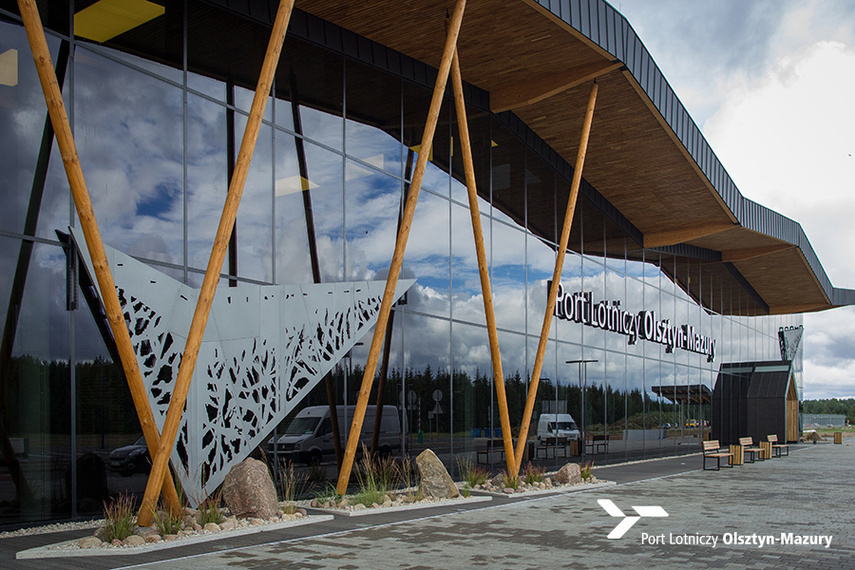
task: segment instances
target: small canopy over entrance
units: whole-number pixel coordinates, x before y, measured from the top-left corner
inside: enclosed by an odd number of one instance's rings
[[[766,440],[767,435],[777,434],[779,441],[797,442],[799,437],[798,398],[791,360],[765,362],[729,363],[722,364],[712,395],[713,416],[712,427],[712,438],[720,440],[724,444],[736,444],[740,437],[752,437],[755,443]]]
[[[650,389],[658,395],[678,404],[708,404],[711,402],[712,394],[709,388],[702,384],[696,384],[694,385],[672,385],[654,386]]]

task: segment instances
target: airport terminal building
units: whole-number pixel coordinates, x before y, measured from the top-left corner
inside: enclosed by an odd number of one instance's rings
[[[746,198],[733,182],[626,19],[604,0],[472,1],[467,6],[457,43],[511,425],[520,426],[592,83],[599,85],[581,184],[534,410],[572,414],[584,440],[607,435],[608,446],[577,449],[605,462],[698,452],[698,439],[729,423],[731,407],[712,403],[724,380],[778,373],[787,440],[797,435],[802,384],[801,314],[855,303],[855,291],[833,287],[800,224]],[[450,83],[430,150],[420,146],[453,1],[295,2],[220,281],[236,300],[260,295],[256,312],[222,306],[216,324],[223,339],[252,321],[264,330],[270,293],[317,299],[316,311],[353,297],[389,272],[400,217],[418,156],[429,155],[403,264],[401,292],[387,328],[384,404],[396,407],[402,428],[397,454],[413,455],[430,446],[453,471],[460,456],[482,461],[498,473],[505,465],[496,454],[477,454],[501,429],[457,122]],[[144,376],[149,369],[152,406],[167,405],[173,368],[182,356],[169,346],[182,327],[144,337],[162,322],[185,322],[152,284],[168,282],[176,299],[201,286],[277,7],[275,0],[126,0],[119,11],[112,0],[42,0],[38,5],[104,245],[110,253],[129,326]],[[87,261],[73,230],[79,223],[18,6],[12,0],[0,0],[0,260],[0,322],[4,323],[0,371],[0,526],[98,515],[104,493],[140,492],[145,485],[144,449],[119,450],[140,438],[140,426]],[[267,402],[284,350],[256,339],[249,348],[209,361],[188,401],[188,421],[207,425],[193,445],[193,426],[183,428],[173,463],[199,463],[213,477],[221,456],[242,457],[265,445],[304,406],[329,404],[320,365]],[[336,405],[354,405],[369,349],[370,321],[327,322],[326,335],[348,327],[348,340],[324,356]],[[290,325],[283,320],[268,337],[285,344]],[[248,402],[225,424],[218,419],[236,401]],[[308,292],[310,283],[329,288],[328,297]],[[550,468],[567,460],[548,455],[539,461]]]

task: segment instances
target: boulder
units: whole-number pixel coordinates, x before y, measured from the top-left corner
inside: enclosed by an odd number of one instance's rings
[[[102,541],[98,537],[94,536],[88,536],[90,537],[85,537],[79,540],[78,544],[80,548],[91,548],[100,547]]]
[[[129,535],[124,541],[125,545],[130,546],[140,546],[146,543],[145,538],[139,535]]]
[[[444,499],[445,498],[455,498],[459,496],[459,491],[457,487],[444,466],[432,450],[428,449],[416,457],[416,462],[420,475],[420,490],[423,495],[428,498]]]
[[[278,502],[274,484],[264,463],[251,458],[247,458],[239,464],[233,467],[224,480],[222,496],[231,513],[240,518],[257,518],[266,519],[278,513]]]
[[[553,481],[558,484],[577,484],[581,483],[581,471],[579,465],[575,463],[567,463],[557,472],[553,478]]]

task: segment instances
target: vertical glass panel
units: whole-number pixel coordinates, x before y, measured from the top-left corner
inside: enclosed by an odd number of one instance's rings
[[[650,368],[650,374],[654,373],[652,367],[656,365],[656,371],[658,375],[658,363],[649,361],[639,357],[627,356],[627,379],[625,401],[626,418],[625,425],[627,430],[643,430],[645,425],[645,407],[644,403],[645,385],[644,378]],[[628,434],[625,446],[625,455],[627,459],[638,459],[644,457],[645,440],[635,434],[631,440]]]
[[[323,282],[341,281],[344,277],[344,252],[343,169],[342,157],[306,141],[305,148],[308,172],[308,185],[311,191],[312,205],[320,266],[321,278]]]
[[[311,180],[311,172],[301,174],[299,164],[295,138],[280,131],[276,133],[275,144],[276,159],[275,166],[275,198],[274,202],[275,222],[275,280],[277,284],[294,283],[313,283],[313,277],[303,191],[304,180]],[[314,193],[312,185],[309,183],[310,192]]]
[[[490,165],[492,144],[490,115],[467,105],[468,128],[472,153],[472,158],[478,194],[488,200],[490,195]],[[452,185],[452,199],[468,205],[468,196],[465,181],[465,172],[462,148],[462,144],[455,143],[452,158],[453,177],[458,183]],[[452,131],[455,137],[459,137],[455,108],[454,117],[455,122]],[[481,213],[488,212],[486,204],[480,204]]]
[[[71,426],[70,401],[69,319],[66,309],[66,256],[60,247],[35,243],[23,294],[12,299],[7,283],[2,288],[2,316],[8,316],[10,308],[18,318],[4,321],[4,348],[0,358],[0,389],[4,395],[0,412],[3,429],[16,456],[4,458],[0,474],[6,482],[0,489],[0,500],[5,506],[1,518],[8,523],[71,516],[71,489],[65,482],[65,474],[70,468],[69,454]],[[0,242],[0,255],[6,267],[13,267],[20,248],[20,241],[2,238]]]
[[[139,443],[142,433],[121,364],[113,361],[105,341],[85,305],[81,289],[79,301],[79,310],[74,313],[75,343],[75,381],[77,448],[77,492],[76,503],[78,516],[102,516],[104,497],[122,493],[140,495],[144,492],[151,461],[143,443]]]
[[[273,227],[272,210],[274,177],[273,170],[273,128],[267,125],[262,125],[258,136],[238,212],[233,240],[237,245],[237,276],[268,282],[272,281],[272,249]],[[241,134],[245,129],[246,117],[236,114],[235,147],[239,149]],[[229,268],[227,263],[223,269]]]
[[[492,461],[490,455],[495,455],[496,463],[501,464],[499,453],[480,454],[476,452],[487,449],[487,441],[493,438],[493,433],[489,429],[490,404],[495,398],[493,391],[492,371],[489,355],[483,354],[488,332],[485,328],[454,323],[452,331],[452,355],[455,365],[454,392],[454,409],[455,431],[454,450],[455,456],[454,467],[458,467],[465,460],[474,465],[481,463],[488,464]]]
[[[204,270],[207,266],[228,190],[227,112],[225,107],[188,93],[187,152],[187,212],[188,266]]]
[[[75,57],[75,122],[86,127],[76,130],[75,138],[104,242],[131,255],[177,264],[183,263],[184,188],[183,183],[183,100],[181,90],[79,47]]]
[[[607,266],[621,273],[625,272],[626,266],[625,257],[626,238],[618,228],[609,221],[604,219],[605,227],[604,229],[605,237],[604,247],[607,254],[606,261]]]
[[[581,395],[580,410],[578,419],[585,446],[585,455],[595,458],[597,454],[605,453],[605,427],[606,415],[605,392],[603,388],[605,383],[605,355],[603,350],[590,349],[586,347],[582,354],[581,358],[590,362],[578,364],[581,368]]]
[[[471,215],[469,209],[452,202],[451,210],[452,236],[451,248],[452,302],[453,316],[455,320],[462,320],[476,324],[482,325],[486,323],[486,315],[484,307],[478,262],[472,227]],[[482,227],[489,226],[488,219],[481,215]],[[485,242],[489,244],[489,233],[486,233]],[[482,244],[486,253],[486,245]]]
[[[408,313],[401,319],[409,360],[407,364],[407,390],[413,390],[416,394],[417,407],[415,411],[412,424],[418,437],[410,442],[409,448],[411,457],[417,455],[427,448],[431,448],[446,465],[451,465],[454,459],[450,456],[451,444],[449,429],[450,415],[448,405],[450,400],[448,368],[449,364],[451,331],[448,320],[415,315]]]
[[[376,168],[397,176],[401,175],[402,146],[401,141],[401,80],[358,63],[348,60],[346,74],[347,79],[346,122],[346,148],[347,154]]]
[[[625,458],[629,434],[627,429],[626,406],[626,358],[624,354],[606,352],[605,357],[606,380],[605,385],[606,431],[609,435],[609,453],[610,459],[618,460]]]
[[[453,108],[453,101],[448,97],[443,103],[435,130],[432,146],[429,150],[428,161],[422,185],[422,189],[429,189],[437,194],[448,197],[450,182],[449,178],[451,147],[451,134],[450,127]],[[412,157],[413,171],[418,158],[418,154],[423,151],[421,144],[432,94],[430,90],[404,82],[402,90],[404,99],[403,144],[414,153]],[[406,158],[406,165],[410,162],[409,153]],[[405,177],[410,181],[411,177],[405,173]],[[405,166],[406,171],[411,170]]]
[[[352,280],[377,279],[380,271],[385,279],[391,262],[398,229],[398,221],[401,210],[401,180],[365,167],[366,166],[348,160],[345,169],[345,233],[347,238],[346,253],[347,265],[344,278]]]
[[[343,150],[343,118],[344,84],[343,71],[344,65],[341,56],[325,51],[301,41],[292,39],[286,40],[281,59],[277,67],[276,86],[276,96],[291,102],[291,107],[294,132],[297,134],[339,151]],[[280,105],[277,109],[277,123],[288,128],[287,110]]]
[[[561,314],[568,315],[568,309],[575,306],[572,301],[574,293],[578,297],[583,293],[581,273],[582,269],[582,256],[573,252],[567,252],[562,270],[562,281],[564,295],[562,300]],[[570,341],[581,345],[582,339],[582,329],[584,325],[571,319],[561,318],[555,318],[552,326],[557,328],[558,338],[563,341]],[[545,286],[540,294],[542,301],[540,305],[530,304],[534,309],[535,317],[529,321],[529,334],[539,334],[539,327],[541,326],[546,303],[546,291]],[[556,297],[556,304],[560,301]],[[533,293],[536,299],[538,294]]]
[[[517,331],[526,330],[525,323],[529,316],[526,310],[526,300],[524,296],[526,289],[525,235],[522,231],[494,221],[492,227],[492,242],[490,246],[491,268],[491,278],[495,305],[502,309],[496,312],[497,327]],[[545,294],[542,307],[545,307]]]
[[[57,148],[48,141],[46,148],[41,149],[44,130],[48,120],[47,109],[25,32],[22,26],[0,21],[0,54],[16,68],[14,76],[6,78],[9,85],[0,84],[0,122],[3,126],[4,147],[0,157],[0,192],[5,203],[0,212],[0,229],[17,234],[39,235],[56,240],[54,229],[68,226],[68,185]],[[58,58],[59,41],[48,34],[47,40],[59,77],[67,64],[67,48],[61,51],[66,57]],[[46,171],[53,164],[47,186],[36,182]]]
[[[430,192],[421,192],[417,205],[403,265],[402,275],[414,275],[418,282],[408,296],[410,309],[448,318],[450,309],[449,291],[450,281],[450,214],[449,201]]]
[[[492,132],[492,159],[491,168],[492,190],[492,200],[494,208],[521,227],[525,227],[525,146],[516,138],[494,120]]]
[[[586,318],[591,325],[585,325],[583,329],[583,338],[586,346],[600,348],[605,347],[606,338],[604,329],[599,326],[593,326],[595,316],[599,320],[599,311],[595,313],[598,305],[606,301],[605,285],[606,281],[605,271],[602,258],[585,255],[582,259],[582,293],[590,293],[591,304],[589,309],[583,311],[588,314]]]
[[[526,199],[526,214],[527,228],[534,234],[553,243],[557,243],[555,211],[555,177],[554,170],[528,148],[526,152],[525,177]]]
[[[235,86],[234,91],[234,104],[240,117],[242,117],[242,122],[245,126],[247,114],[250,112],[255,93],[255,86],[245,87]],[[268,101],[265,107],[263,118],[265,122],[273,122],[273,112],[274,106],[272,97],[268,97]],[[238,140],[240,141],[245,127],[236,130]]]
[[[490,399],[489,389],[490,363],[489,354],[485,355],[484,347],[487,341],[486,328],[466,325],[455,322],[452,329],[452,357],[454,364],[453,384],[454,446],[455,460],[451,466],[458,468],[462,460],[474,464],[484,459],[476,455],[476,451],[484,447],[482,432]]]

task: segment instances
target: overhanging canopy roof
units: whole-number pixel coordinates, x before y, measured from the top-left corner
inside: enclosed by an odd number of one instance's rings
[[[741,195],[626,19],[603,0],[483,0],[468,3],[458,43],[463,79],[489,93],[493,112],[511,111],[570,164],[574,163],[591,79],[597,77],[600,88],[583,177],[640,232],[644,248],[684,246],[683,252],[702,251],[708,261],[721,265],[721,274],[738,274],[756,294],[757,306],[748,311],[753,314],[815,311],[855,303],[855,291],[834,289],[799,224]],[[303,0],[296,3],[299,8],[437,68],[442,53],[444,12],[454,6],[452,1],[401,2],[397,0],[375,0],[345,5],[327,0]],[[677,273],[671,276],[700,302],[707,304],[705,294]]]

